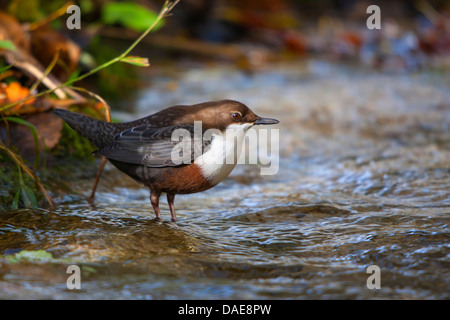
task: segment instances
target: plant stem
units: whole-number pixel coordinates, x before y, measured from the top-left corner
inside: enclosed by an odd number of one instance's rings
[[[9,156],[16,164],[19,167],[33,179],[36,183],[47,201],[51,207],[54,207],[54,203],[39,179],[33,171],[33,170],[29,169],[22,159],[18,154],[16,154],[8,148],[0,141],[0,149],[4,150]]]
[[[70,85],[96,73],[101,70],[119,61],[128,55],[136,46],[164,17],[168,16],[170,12],[180,0],[170,1],[166,0],[166,1],[156,19],[149,28],[136,39],[123,53],[109,61],[108,61],[84,74],[74,79],[72,79],[51,89],[36,94],[31,98],[36,98],[54,91],[61,88],[70,86]],[[22,103],[30,99],[28,96],[27,98],[13,103],[8,104],[0,108],[0,113],[20,103]]]

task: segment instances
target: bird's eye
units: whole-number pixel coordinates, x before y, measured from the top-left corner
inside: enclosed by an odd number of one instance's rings
[[[241,119],[242,116],[241,113],[237,112],[233,112],[231,115],[231,116],[234,120],[238,120]]]

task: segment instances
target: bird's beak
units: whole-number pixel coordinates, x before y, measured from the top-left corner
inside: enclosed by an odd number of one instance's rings
[[[266,118],[259,117],[255,120],[254,125],[266,125],[277,124],[280,122],[276,119]]]

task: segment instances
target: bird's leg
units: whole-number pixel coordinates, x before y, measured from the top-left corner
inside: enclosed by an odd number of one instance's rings
[[[167,199],[171,214],[171,218],[172,222],[176,222],[176,215],[175,211],[174,202],[175,194],[167,193]]]
[[[156,217],[158,220],[162,220],[162,219],[159,207],[159,198],[161,194],[161,192],[152,190],[150,190],[150,201],[154,210]]]

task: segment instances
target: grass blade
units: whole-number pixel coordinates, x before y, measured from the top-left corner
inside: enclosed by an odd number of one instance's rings
[[[27,121],[21,118],[17,117],[13,117],[7,116],[9,117],[5,117],[6,120],[12,122],[23,125],[27,126],[30,130],[33,136],[35,142],[36,150],[35,168],[37,169],[40,165],[40,159],[41,151],[39,139],[36,128],[34,125]]]
[[[16,164],[18,166],[34,180],[38,186],[47,201],[51,207],[54,207],[54,203],[47,191],[42,184],[40,180],[32,170],[28,168],[21,157],[8,148],[0,141],[0,149],[5,151],[8,155]]]

